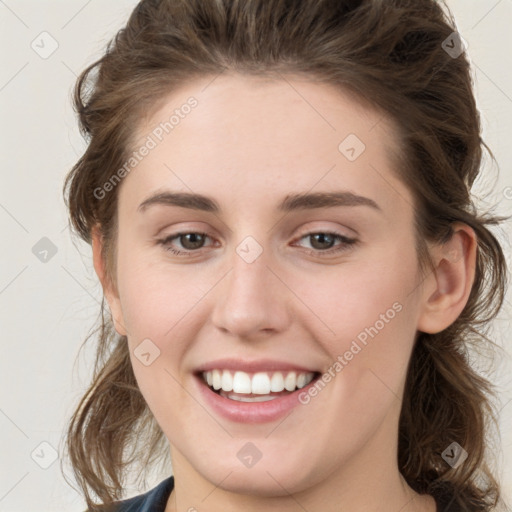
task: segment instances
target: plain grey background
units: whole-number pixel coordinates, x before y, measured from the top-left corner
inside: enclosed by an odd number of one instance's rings
[[[86,351],[75,366],[78,348],[98,317],[101,289],[93,271],[90,247],[71,239],[61,192],[64,176],[83,152],[85,145],[79,134],[71,103],[70,96],[77,74],[102,53],[107,42],[125,22],[137,1],[64,0],[60,1],[0,0],[0,35],[2,46],[2,64],[0,71],[1,152],[0,225],[2,235],[0,275],[0,324],[3,332],[0,362],[0,451],[1,455],[0,512],[18,512],[30,510],[84,512],[84,501],[62,478],[59,461],[62,454],[64,426],[90,378],[92,353]],[[512,0],[448,0],[471,59],[485,139],[495,154],[501,170],[487,161],[485,182],[479,184],[479,194],[491,191],[483,205],[498,204],[497,212],[512,214],[512,70],[510,53],[512,49]],[[511,294],[509,290],[507,303],[491,333],[497,343],[505,347],[508,355],[497,359],[493,376],[500,393],[503,454],[495,453],[505,492],[512,502],[512,425]],[[512,263],[510,244],[511,226],[510,222],[498,234]],[[150,484],[155,485],[168,475],[155,473]],[[144,491],[130,486],[129,495]]]

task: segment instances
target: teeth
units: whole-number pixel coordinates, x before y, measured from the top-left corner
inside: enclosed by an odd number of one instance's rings
[[[285,390],[291,392],[298,388],[302,388],[308,384],[313,380],[314,373],[308,372],[298,373],[294,371],[288,372],[259,372],[251,374],[241,371],[232,372],[228,370],[215,369],[211,371],[203,372],[202,376],[206,383],[215,390],[244,394],[268,395],[272,392],[281,392]]]
[[[271,389],[269,376],[265,372],[261,372],[255,374],[252,379],[251,385],[251,389],[253,394],[260,394],[265,395],[270,393]]]
[[[224,391],[232,391],[233,389],[233,381],[234,381],[233,377],[229,371],[225,370],[222,372],[221,386]]]
[[[228,398],[232,400],[244,402],[260,402],[273,400],[279,397],[276,396],[270,396],[270,395],[254,397],[246,397],[229,393],[224,393],[226,392],[222,391],[220,393],[222,397]]]
[[[275,372],[272,377],[271,380],[270,384],[270,388],[272,392],[278,392],[284,390],[284,378],[282,373],[280,372]]]
[[[214,389],[217,390],[221,389],[222,385],[221,380],[221,372],[218,370],[214,370],[210,373],[212,373],[212,384]]]
[[[284,383],[285,389],[289,391],[294,391],[296,387],[297,381],[295,372],[290,372],[286,377]]]
[[[234,375],[233,382],[233,386],[232,390],[236,393],[240,393],[249,394],[251,393],[251,379],[249,375],[245,372],[237,371]],[[230,391],[230,389],[223,388],[223,391]],[[223,371],[230,373],[227,369]]]

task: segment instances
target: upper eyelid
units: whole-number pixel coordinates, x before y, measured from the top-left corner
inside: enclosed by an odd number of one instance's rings
[[[311,234],[322,233],[334,233],[350,239],[359,238],[359,234],[358,231],[347,226],[341,227],[330,227],[320,226],[318,227],[314,226],[309,228],[299,229],[299,233],[294,239]],[[176,232],[163,235],[156,235],[155,238],[164,239],[175,236],[193,233],[203,233],[210,237],[216,238],[217,229],[216,228],[186,227],[184,228],[178,228]],[[349,231],[349,233],[345,233],[344,230]],[[161,230],[159,231],[164,231],[165,228]]]
[[[328,234],[333,234],[344,237],[350,239],[357,237],[354,235],[344,233],[334,228],[311,228],[303,231],[296,235],[294,239],[300,238],[306,236],[319,233]],[[171,239],[177,237],[181,235],[192,234],[203,234],[211,238],[215,238],[215,235],[210,232],[211,231],[200,229],[182,229],[172,233],[166,234],[158,236],[156,238],[165,240],[166,239]]]

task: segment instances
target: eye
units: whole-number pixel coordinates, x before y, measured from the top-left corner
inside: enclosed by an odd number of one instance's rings
[[[343,252],[348,250],[357,243],[357,239],[347,237],[339,233],[333,232],[311,232],[301,236],[298,240],[309,239],[312,243],[313,249],[306,250],[306,252],[315,256],[327,256]],[[203,232],[180,232],[169,236],[156,242],[164,247],[165,250],[179,256],[192,256],[194,252],[198,252],[198,250],[203,248],[205,239],[210,238],[208,234]],[[176,249],[171,243],[176,240],[179,241],[181,246],[186,250]],[[337,240],[341,244],[333,248],[333,245]]]
[[[195,252],[199,249],[201,249],[205,238],[209,238],[208,233],[192,232],[183,232],[171,235],[157,242],[162,245],[165,250],[177,255],[181,255],[192,256],[191,252]],[[173,248],[171,242],[179,238],[180,244],[187,250],[183,251]],[[187,237],[191,237],[188,240]]]
[[[308,239],[312,242],[313,250],[308,250],[307,252],[315,256],[328,256],[349,250],[351,246],[355,245],[357,243],[357,239],[347,237],[339,233],[333,232],[311,232],[300,237],[299,240]],[[339,241],[341,244],[333,248],[334,241]]]

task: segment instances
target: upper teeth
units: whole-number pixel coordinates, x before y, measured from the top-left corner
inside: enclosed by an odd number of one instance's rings
[[[232,391],[236,393],[251,394],[269,394],[270,392],[293,391],[297,388],[301,388],[310,383],[313,379],[315,373],[309,372],[298,373],[294,371],[286,372],[260,372],[251,374],[241,371],[235,371],[214,369],[213,371],[202,372],[203,379],[216,390],[222,389],[227,392]]]

